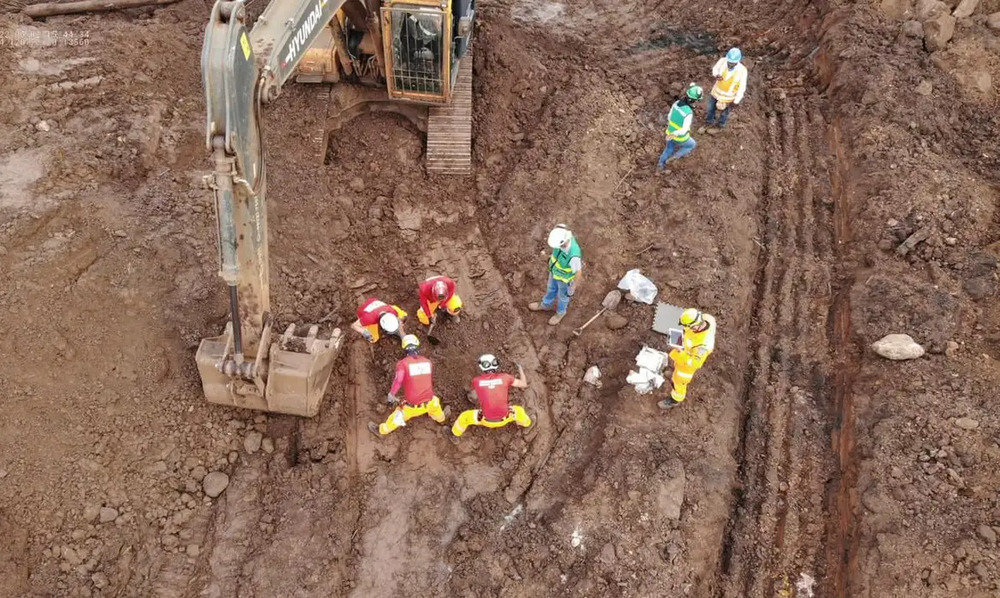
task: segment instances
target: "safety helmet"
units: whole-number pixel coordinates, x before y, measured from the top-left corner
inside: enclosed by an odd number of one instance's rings
[[[565,224],[557,224],[555,228],[550,231],[548,238],[548,245],[553,249],[557,249],[569,242],[572,238],[572,234]]]
[[[479,357],[479,367],[482,372],[494,372],[500,369],[500,363],[497,357],[492,354],[484,354]]]
[[[398,316],[392,313],[384,313],[379,316],[378,324],[387,334],[396,334],[399,330],[400,324]]]
[[[704,322],[703,316],[702,312],[694,308],[688,308],[681,313],[680,320],[680,325],[687,327],[694,327],[699,325]]]
[[[458,315],[464,305],[461,299],[458,295],[453,295],[450,307],[446,307],[447,311],[452,315]]]
[[[433,294],[439,301],[445,299],[448,293],[447,288],[447,284],[443,280],[439,280],[434,283],[432,288]]]
[[[733,47],[727,52],[726,57],[727,62],[735,64],[740,62],[742,58],[742,54],[740,48]]]
[[[402,339],[401,343],[402,349],[408,352],[416,352],[420,345],[420,341],[415,335],[411,334],[406,334]]]
[[[694,101],[698,101],[702,100],[703,96],[703,91],[702,87],[693,82],[689,84],[689,85],[686,91],[686,97],[690,100]]]

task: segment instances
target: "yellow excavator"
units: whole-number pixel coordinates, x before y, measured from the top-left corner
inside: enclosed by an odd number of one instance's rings
[[[263,107],[277,99],[288,80],[326,85],[326,120],[340,123],[366,110],[397,112],[412,120],[427,136],[425,163],[428,173],[467,175],[471,170],[471,106],[472,74],[470,49],[476,0],[272,0],[250,29],[243,0],[217,0],[206,29],[202,55],[202,71],[207,110],[206,141],[213,163],[213,173],[204,178],[215,197],[220,273],[228,289],[230,313],[223,335],[202,340],[195,357],[208,402],[308,417],[317,414],[344,336],[336,327],[325,339],[315,324],[300,336],[292,323],[275,339],[269,301],[269,275],[265,161],[261,122]]]

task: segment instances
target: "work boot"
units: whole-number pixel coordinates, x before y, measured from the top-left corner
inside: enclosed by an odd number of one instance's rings
[[[367,429],[373,434],[381,438],[381,435],[379,431],[379,427],[376,423],[372,422],[368,422]]]
[[[711,125],[704,125],[696,131],[700,134],[704,134],[708,130],[709,126],[713,126]]]
[[[668,410],[680,404],[679,402],[675,401],[671,398],[670,398],[659,401],[657,404],[660,409],[664,410]]]
[[[550,307],[546,307],[539,302],[533,302],[528,305],[528,309],[531,311],[550,311],[554,308]]]
[[[722,127],[714,126],[707,129],[708,134],[713,136],[717,135],[722,132]]]
[[[451,410],[450,406],[443,408],[443,414],[446,421],[449,419],[451,414]]]
[[[461,442],[461,438],[453,434],[449,427],[446,431],[446,435],[448,436],[450,441],[455,445],[459,445]]]
[[[559,324],[565,316],[565,314],[559,314],[557,313],[550,318],[548,322],[549,325],[554,326]]]

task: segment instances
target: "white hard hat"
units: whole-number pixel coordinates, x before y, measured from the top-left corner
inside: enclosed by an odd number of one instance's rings
[[[486,372],[495,371],[499,369],[500,365],[498,358],[492,354],[484,354],[479,357],[479,367],[481,371]]]
[[[379,317],[379,325],[387,334],[395,334],[398,332],[400,323],[398,318],[395,314],[385,313]]]
[[[555,228],[550,231],[548,238],[548,245],[554,249],[558,248],[569,241],[572,237],[572,233],[568,230],[564,224],[557,224]]]

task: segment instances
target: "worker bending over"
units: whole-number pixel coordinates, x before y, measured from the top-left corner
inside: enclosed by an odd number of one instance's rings
[[[691,153],[697,145],[695,139],[691,137],[690,132],[693,120],[693,110],[695,102],[700,102],[703,98],[703,89],[695,83],[691,83],[683,96],[672,105],[668,118],[668,123],[666,131],[666,146],[659,159],[658,170],[663,172],[666,163],[683,157]]]
[[[427,279],[419,285],[419,297],[420,307],[417,313],[419,322],[426,326],[436,321],[436,312],[439,306],[444,306],[446,313],[458,322],[463,303],[456,291],[456,283],[451,279],[445,276],[435,276]]]
[[[682,348],[671,350],[669,357],[673,363],[672,386],[670,398],[660,401],[657,405],[662,409],[670,409],[685,400],[687,387],[696,371],[702,367],[714,348],[716,331],[715,318],[692,307],[682,312],[680,322],[683,329]]]
[[[387,404],[396,407],[385,422],[377,426],[374,422],[369,422],[367,426],[372,433],[381,436],[387,435],[413,418],[426,414],[439,423],[445,423],[448,411],[443,411],[439,397],[435,396],[433,389],[433,365],[429,359],[418,355],[419,341],[413,334],[402,337],[402,346],[407,356],[397,362],[394,379],[387,397]],[[402,405],[395,394],[403,387],[403,399]]]
[[[548,264],[549,275],[546,293],[540,302],[529,303],[528,309],[532,311],[547,311],[552,309],[554,302],[556,313],[548,321],[548,325],[557,325],[564,317],[571,298],[575,292],[576,284],[579,279],[583,264],[581,250],[572,232],[563,224],[558,224],[548,235],[548,244],[552,251]]]
[[[387,304],[375,298],[368,298],[357,310],[358,319],[352,324],[352,329],[360,334],[371,343],[377,342],[380,337],[380,329],[389,334],[401,337],[405,335],[402,325],[408,314],[397,306]]]
[[[472,380],[472,386],[479,408],[465,411],[460,414],[452,427],[452,434],[457,438],[462,436],[469,426],[475,425],[490,428],[502,427],[512,422],[524,428],[532,426],[532,421],[522,406],[508,406],[509,387],[526,388],[527,384],[523,368],[517,363],[518,375],[517,379],[506,373],[501,373],[499,360],[493,354],[486,354],[479,357],[479,368],[484,373]]]
[[[742,54],[738,48],[731,48],[724,57],[719,59],[712,69],[712,73],[716,81],[711,91],[706,118],[707,125],[698,131],[702,132],[708,127],[714,127],[706,130],[711,134],[715,134],[725,127],[732,107],[738,105],[742,100],[746,89],[748,74],[746,67],[741,64]],[[717,109],[719,113],[717,125],[715,121]]]

